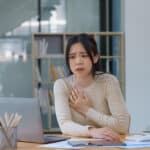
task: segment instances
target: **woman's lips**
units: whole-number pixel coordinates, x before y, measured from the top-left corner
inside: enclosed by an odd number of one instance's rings
[[[74,70],[79,71],[83,71],[85,69],[83,68],[77,68]]]

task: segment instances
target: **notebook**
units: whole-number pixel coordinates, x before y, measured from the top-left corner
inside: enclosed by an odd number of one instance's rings
[[[19,141],[31,142],[40,143],[45,143],[61,141],[69,139],[68,137],[49,136],[45,136],[43,133],[42,121],[41,116],[39,104],[37,99],[33,98],[27,98],[5,97],[0,97],[0,114],[3,118],[5,113],[6,112],[13,113],[17,113],[20,115],[22,115],[22,119],[17,128],[17,137]]]

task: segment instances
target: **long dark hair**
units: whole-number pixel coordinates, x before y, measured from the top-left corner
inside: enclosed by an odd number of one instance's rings
[[[66,60],[66,64],[68,68],[69,74],[73,74],[70,68],[69,59],[69,57],[70,49],[73,44],[80,43],[82,44],[91,60],[92,64],[92,74],[95,75],[97,71],[101,71],[100,58],[99,59],[97,62],[97,63],[94,64],[94,63],[92,55],[96,56],[97,54],[98,56],[98,51],[96,42],[93,36],[92,35],[88,35],[88,34],[83,33],[81,34],[75,35],[71,37],[68,41],[66,48],[65,58]]]

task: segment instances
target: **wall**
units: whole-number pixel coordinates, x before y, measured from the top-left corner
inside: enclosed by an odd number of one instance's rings
[[[99,0],[94,0],[94,3],[93,0],[67,0],[66,3],[66,17],[67,23],[66,32],[94,32],[99,31]]]
[[[4,37],[6,38],[0,38],[0,97],[32,97],[32,64],[30,52],[31,43],[25,38],[13,38],[7,37],[9,38]],[[25,56],[22,54],[26,54],[27,57],[24,57],[24,60],[22,56]]]
[[[146,129],[146,128],[150,130],[150,76],[150,66],[149,68],[150,60],[150,10],[149,5],[150,7],[150,0],[126,0],[124,1],[125,5],[125,26],[126,42],[125,47],[126,45],[126,92],[127,106],[131,115],[132,119],[131,124],[131,131],[134,132],[142,131]]]
[[[23,0],[25,1],[15,0],[12,1],[8,0],[0,0],[0,17],[1,21],[0,26],[0,35],[2,35],[7,32],[8,32],[14,28],[19,25],[26,20],[30,19],[33,16],[37,15],[37,1],[35,0]]]

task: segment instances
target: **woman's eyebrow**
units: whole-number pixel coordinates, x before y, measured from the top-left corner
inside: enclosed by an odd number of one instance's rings
[[[87,52],[81,52],[78,54],[87,54]]]
[[[69,53],[69,55],[76,55],[78,53],[75,52],[71,52],[73,53]],[[87,52],[79,52],[79,54],[87,54]]]
[[[77,53],[69,53],[69,55],[75,55]]]

